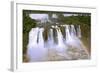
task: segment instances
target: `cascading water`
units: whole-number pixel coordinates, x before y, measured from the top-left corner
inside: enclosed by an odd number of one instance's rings
[[[76,36],[76,31],[74,25],[70,25],[71,27],[71,36],[74,36],[72,37]]]
[[[30,62],[37,61],[41,61],[45,60],[46,54],[47,56],[47,50],[48,49],[44,48],[44,44],[43,35],[42,36],[44,29],[45,28],[32,28],[34,29],[30,31],[29,36],[29,41],[27,55],[28,53],[29,60]],[[37,41],[38,38],[38,43]],[[38,36],[37,37],[37,35],[38,35]]]
[[[66,30],[65,28],[66,32],[66,43],[69,47],[70,45],[70,48],[74,48],[75,51],[75,49],[78,50],[78,55],[81,55],[80,52],[83,51],[85,52],[85,56],[86,54],[88,59],[89,55],[87,51],[85,46],[83,44],[79,38],[81,38],[81,35],[80,26],[77,27],[78,31],[76,33],[75,26],[73,25],[66,25]],[[69,28],[70,27],[72,28]],[[69,34],[69,32],[70,32],[70,33]],[[77,34],[79,35],[76,35]],[[69,48],[69,50],[70,50],[70,49]]]
[[[65,26],[66,37],[66,41],[64,42],[68,42],[68,40],[71,40],[71,37],[69,29],[70,29],[68,25]]]
[[[50,29],[48,37],[47,46],[47,48],[53,49],[54,42],[53,35],[53,29]]]
[[[81,33],[80,24],[78,27],[80,28],[77,28],[77,32],[78,30],[77,34],[80,39],[81,37]]]
[[[30,32],[29,33],[29,39],[28,48],[27,52],[29,59],[30,62],[37,61],[44,61],[48,60],[49,55],[48,57],[49,50],[50,51],[54,51],[53,59],[51,60],[66,60],[81,59],[88,59],[89,57],[89,55],[87,51],[85,46],[83,44],[80,39],[81,37],[81,33],[80,24],[79,26],[77,25],[78,26],[72,25],[61,25],[59,28],[56,24],[56,26],[52,26],[47,30],[49,30],[48,32],[48,36],[47,41],[44,41],[43,36],[44,29],[43,27],[41,28],[35,27],[37,28],[32,28]],[[65,30],[65,34],[62,34],[60,27],[65,27],[64,32]],[[55,58],[58,56],[62,57],[64,58]],[[62,36],[65,35],[65,38]],[[86,55],[85,56],[85,57],[82,56]],[[50,57],[49,61],[51,59]],[[55,35],[54,33],[55,31]],[[52,52],[51,54],[53,54]]]
[[[58,46],[63,46],[64,45],[63,42],[63,37],[61,32],[59,28],[59,26],[56,30],[58,35],[57,34],[58,38]]]
[[[55,49],[56,49],[58,55],[63,56],[65,56],[66,51],[67,47],[68,46],[65,46],[63,38],[63,36],[59,27],[55,27],[58,29],[56,29],[57,33],[58,44],[57,44]]]
[[[28,48],[29,48],[31,47],[29,46],[34,47],[34,45],[37,45],[37,38],[38,36],[37,35],[39,30],[38,26],[37,28],[32,28],[30,32],[29,33],[29,41]]]
[[[44,45],[43,34],[44,28],[40,28],[39,31],[39,36],[37,37],[40,37],[36,40],[40,40],[38,42],[38,46],[43,47],[44,47]]]

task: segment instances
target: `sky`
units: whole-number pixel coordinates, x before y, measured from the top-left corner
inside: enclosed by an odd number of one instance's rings
[[[48,19],[48,17],[49,19],[48,14],[41,14],[37,13],[39,14],[29,14],[29,16],[33,19],[37,20],[41,20]],[[73,16],[77,16],[77,14],[63,14],[65,17],[75,15]],[[57,18],[57,16],[58,15],[54,14],[53,13],[52,18]]]
[[[37,20],[48,19],[48,14],[29,14],[29,16],[33,19]]]

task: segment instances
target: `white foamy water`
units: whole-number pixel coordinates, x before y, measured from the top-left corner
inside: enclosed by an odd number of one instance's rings
[[[47,50],[54,50],[52,51],[56,50],[55,51],[58,56],[61,56],[65,58],[66,59],[72,60],[74,55],[73,56],[69,54],[70,47],[73,48],[74,46],[74,49],[78,49],[79,50],[78,54],[80,54],[81,50],[85,51],[85,53],[87,57],[89,56],[85,46],[84,45],[80,39],[81,37],[81,31],[80,26],[77,26],[75,30],[75,26],[73,25],[63,25],[65,26],[61,26],[61,27],[65,27],[65,33],[67,34],[62,34],[60,27],[57,26],[52,26],[53,29],[51,29],[50,27],[48,34],[48,38],[46,42],[45,42],[43,38],[44,38],[43,35],[44,30],[43,26],[42,28],[35,27],[37,28],[32,28],[30,32],[29,33],[29,41],[28,45],[27,54],[29,58],[30,63],[31,62],[36,61],[47,61],[48,56],[48,52],[50,52]],[[54,31],[52,30],[55,29],[57,34],[58,35],[54,36],[53,34]],[[57,44],[55,44],[55,42],[54,37],[58,38],[57,39]],[[81,58],[81,56],[78,58],[78,56],[75,56],[75,59],[78,59]],[[63,35],[67,36],[65,37],[67,38],[63,38]],[[74,54],[73,52],[72,54]]]

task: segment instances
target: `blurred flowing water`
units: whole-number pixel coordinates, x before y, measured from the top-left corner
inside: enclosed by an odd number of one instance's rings
[[[80,25],[70,25],[64,24],[66,25],[58,25],[60,26],[54,25],[56,26],[52,25],[48,30],[48,31],[45,32],[45,28],[44,27],[40,27],[32,28],[30,32],[29,33],[29,42],[27,48],[28,48],[27,50],[27,54],[29,58],[30,63],[31,62],[38,61],[48,61],[53,60],[51,61],[58,60],[72,60],[85,59],[89,59],[89,55],[86,49],[86,48],[80,39],[81,39],[82,35],[81,37],[81,32]],[[45,34],[47,34],[46,37],[47,35],[47,40],[45,40],[44,36]],[[61,31],[62,29],[62,26],[64,30],[62,31],[66,32],[64,33]],[[44,35],[43,34],[44,32]]]

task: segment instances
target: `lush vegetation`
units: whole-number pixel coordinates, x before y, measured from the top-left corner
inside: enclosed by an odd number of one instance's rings
[[[27,14],[28,14],[27,11],[23,11],[23,53],[26,53],[28,41],[28,38],[29,32],[31,29],[32,28],[36,26],[36,21],[30,18]]]

